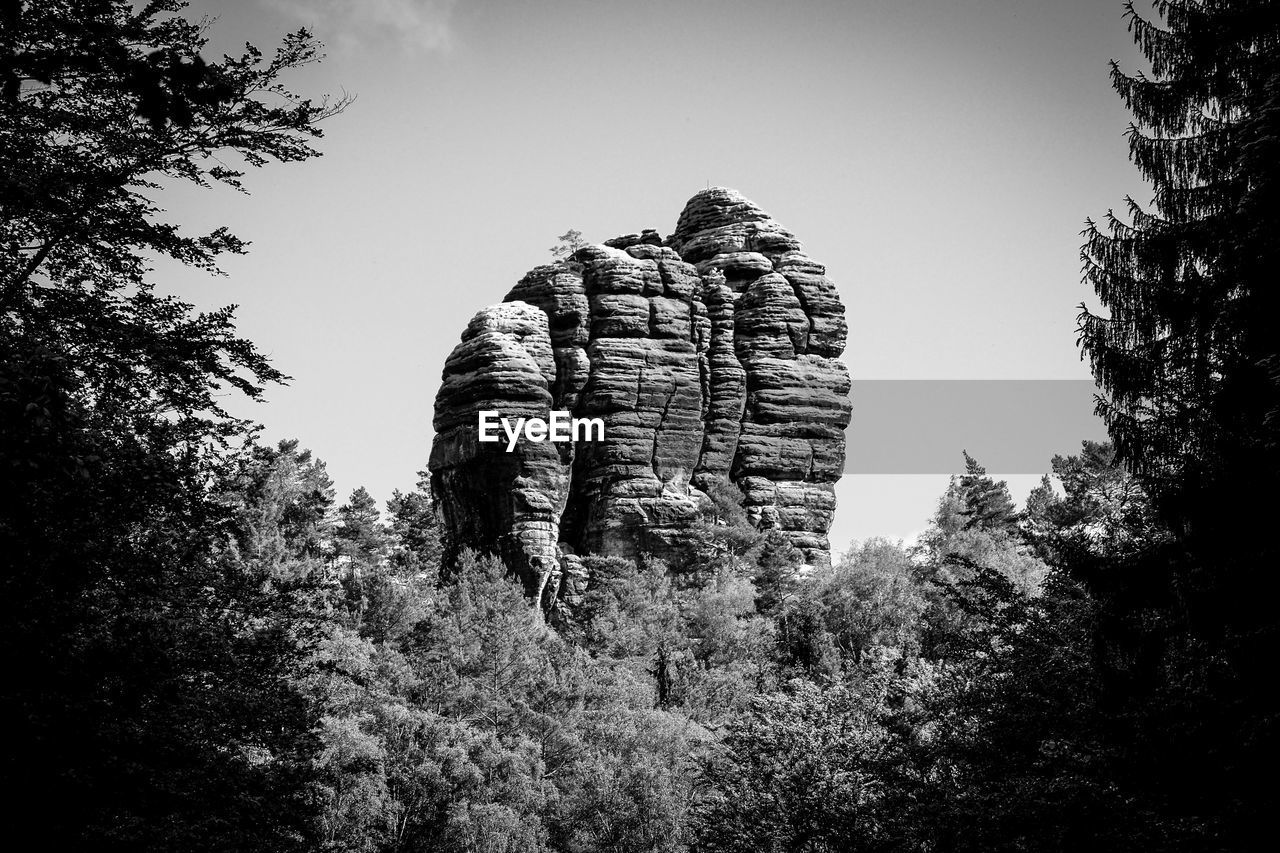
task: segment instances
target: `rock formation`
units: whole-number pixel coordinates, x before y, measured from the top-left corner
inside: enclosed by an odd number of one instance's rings
[[[435,406],[435,436],[429,466],[449,545],[496,551],[543,603],[572,602],[587,580],[580,555],[655,556],[677,560],[688,546],[690,531],[712,508],[706,491],[718,480],[731,480],[742,491],[747,516],[758,528],[781,530],[813,566],[828,563],[834,487],[844,464],[844,429],[850,420],[849,375],[838,359],[846,342],[845,311],[824,267],[806,256],[796,238],[755,205],[730,189],[711,188],[692,197],[667,240],[650,230],[579,249],[567,260],[533,269],[512,289],[503,303],[477,313],[446,362]],[[507,417],[548,417],[553,409],[605,421],[604,440],[567,443],[520,441],[511,453],[504,442],[479,442],[478,413],[492,409]]]

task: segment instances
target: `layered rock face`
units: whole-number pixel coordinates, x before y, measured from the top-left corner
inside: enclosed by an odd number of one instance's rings
[[[796,237],[732,189],[711,188],[692,197],[667,240],[650,230],[579,249],[568,261],[534,268],[512,289],[503,303],[477,313],[447,361],[435,408],[435,437],[429,467],[450,546],[496,551],[546,605],[572,603],[587,582],[580,555],[655,556],[677,561],[686,551],[694,528],[712,509],[707,492],[717,481],[730,480],[742,491],[748,517],[758,528],[781,530],[813,565],[827,564],[835,485],[844,464],[844,430],[850,419],[849,375],[839,360],[847,335],[843,305],[823,266],[806,257]],[[478,413],[487,409],[508,417],[549,418],[553,409],[605,422],[604,440],[560,443],[520,440],[511,453],[503,442],[479,442]]]

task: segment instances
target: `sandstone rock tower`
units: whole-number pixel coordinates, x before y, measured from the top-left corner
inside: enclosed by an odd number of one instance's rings
[[[849,374],[839,359],[847,338],[844,308],[823,267],[805,255],[798,240],[753,203],[731,189],[711,188],[690,198],[668,239],[648,230],[579,249],[569,260],[532,269],[499,304],[474,316],[446,363],[435,409],[431,480],[450,546],[496,551],[546,606],[572,599],[582,586],[581,554],[677,557],[686,547],[690,528],[710,506],[706,491],[718,478],[736,482],[753,525],[781,530],[814,566],[830,562],[828,531],[834,511],[834,487],[844,464],[844,430],[850,421]],[[507,417],[547,417],[552,409],[605,421],[605,440],[579,443],[521,442],[509,453],[505,444],[478,441],[478,412],[495,409]]]

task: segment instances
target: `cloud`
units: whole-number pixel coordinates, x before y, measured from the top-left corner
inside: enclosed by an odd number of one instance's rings
[[[265,5],[297,19],[312,30],[324,42],[348,49],[391,42],[411,51],[432,52],[449,50],[453,40],[450,18],[457,0],[264,0]]]

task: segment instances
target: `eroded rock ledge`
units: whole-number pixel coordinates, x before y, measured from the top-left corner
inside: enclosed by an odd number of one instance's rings
[[[710,188],[690,199],[669,238],[648,230],[580,249],[569,260],[532,269],[500,303],[475,315],[446,362],[435,408],[431,479],[450,548],[473,547],[499,553],[532,594],[549,607],[572,602],[586,584],[580,554],[679,558],[687,547],[691,528],[711,507],[706,491],[716,479],[731,479],[743,492],[748,516],[757,527],[781,530],[814,566],[829,563],[834,487],[844,464],[844,430],[850,420],[849,374],[838,360],[848,336],[843,306],[823,267],[804,254],[798,240],[753,203],[731,189]],[[508,417],[548,417],[553,408],[605,420],[605,441],[571,443],[520,441],[515,450],[478,440],[478,411],[494,409]]]

